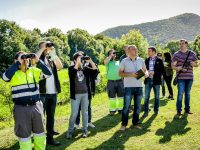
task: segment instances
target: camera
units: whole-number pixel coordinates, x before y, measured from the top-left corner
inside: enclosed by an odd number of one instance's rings
[[[185,64],[185,68],[191,67],[191,61],[187,62]]]
[[[46,43],[46,48],[49,47],[53,47],[54,45],[55,44],[51,42],[47,42],[49,43]]]
[[[31,53],[29,54],[23,54],[21,57],[21,59],[32,59],[36,57],[35,54]]]

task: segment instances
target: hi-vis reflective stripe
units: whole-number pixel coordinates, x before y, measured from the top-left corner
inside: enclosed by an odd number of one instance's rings
[[[2,77],[4,81],[9,81],[11,79],[7,78],[8,77],[4,74],[6,73],[3,73],[3,77]]]
[[[28,96],[38,95],[39,94],[39,90],[34,91],[36,92],[25,92],[16,94],[12,94],[12,98],[18,98]]]
[[[43,132],[41,133],[33,133],[33,136],[44,136],[46,134]]]
[[[31,138],[31,136],[30,136],[26,138],[20,138],[19,136],[19,141],[21,142],[25,142],[30,140]]]
[[[29,84],[29,86],[26,84],[22,85],[12,87],[12,91],[21,90],[22,89],[26,89],[30,87],[30,88],[34,88],[35,86],[35,84]],[[38,83],[37,86],[38,88]]]

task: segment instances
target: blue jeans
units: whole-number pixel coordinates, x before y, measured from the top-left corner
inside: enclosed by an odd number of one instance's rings
[[[193,82],[193,79],[186,79],[188,80],[179,79],[178,82],[178,90],[177,101],[176,105],[177,109],[177,111],[182,111],[182,103],[183,95],[185,92],[185,111],[188,112],[190,111],[190,93]]]
[[[122,112],[122,126],[127,126],[128,122],[129,108],[130,108],[132,97],[134,100],[134,110],[133,117],[132,121],[133,125],[137,125],[139,122],[139,118],[140,108],[141,100],[143,96],[143,92],[142,87],[125,87],[124,96],[124,104]]]
[[[78,114],[79,108],[80,104],[81,105],[82,119],[83,128],[81,129],[85,132],[86,132],[88,127],[88,108],[89,102],[88,97],[88,93],[84,93],[86,94],[75,94],[75,100],[71,99],[71,113],[69,121],[68,133],[71,134],[73,133],[74,129],[74,125]]]
[[[149,79],[145,85],[145,93],[144,108],[144,113],[147,113],[148,115],[149,109],[149,102],[151,90],[153,87],[155,99],[154,106],[154,112],[157,113],[158,113],[159,109],[160,97],[159,99],[160,93],[160,85],[155,85],[153,84],[153,80],[151,80]]]
[[[91,123],[92,112],[91,107],[91,101],[89,98],[88,112],[88,123]],[[80,114],[81,110],[81,106],[80,104],[78,113],[75,124],[78,125],[80,124]]]

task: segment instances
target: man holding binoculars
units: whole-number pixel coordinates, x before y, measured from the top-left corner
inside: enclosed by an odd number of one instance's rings
[[[57,100],[57,93],[60,93],[61,91],[60,82],[58,76],[57,70],[59,70],[63,68],[63,66],[59,58],[56,54],[55,48],[53,43],[49,41],[44,41],[39,43],[39,49],[40,49],[37,53],[38,57],[45,63],[50,71],[51,71],[52,75],[51,77],[44,80],[40,81],[39,86],[40,84],[40,90],[41,98],[43,102],[44,108],[44,112],[45,110],[47,119],[46,121],[47,139],[47,144],[53,145],[55,146],[60,145],[60,142],[54,140],[53,137],[54,135],[58,135],[59,133],[54,130],[54,117]]]
[[[20,150],[32,150],[32,146],[31,135],[33,132],[34,146],[34,150],[45,150],[46,144],[46,137],[44,132],[43,115],[43,107],[42,103],[39,98],[39,90],[38,86],[39,80],[46,78],[51,76],[51,72],[44,63],[40,60],[36,54],[28,54],[24,52],[18,52],[15,57],[14,64],[7,69],[3,75],[3,81],[10,82],[12,93],[12,98],[14,103],[14,107],[13,111],[15,124],[14,130],[16,135],[19,139]],[[36,62],[40,66],[41,70],[35,67]],[[32,64],[32,67],[29,65]]]
[[[73,57],[74,65],[70,66],[69,69],[69,73],[68,71],[70,82],[70,88],[71,108],[71,113],[70,117],[68,130],[66,135],[68,139],[71,139],[73,135],[74,127],[75,122],[79,111],[79,106],[81,106],[82,117],[83,129],[83,135],[82,135],[85,139],[88,135],[88,111],[89,99],[90,101],[92,97],[91,90],[90,79],[96,76],[97,72],[98,72],[97,68],[95,64],[90,57],[86,56],[83,55],[83,52],[78,52],[73,55]]]
[[[116,53],[114,49],[112,49],[108,51],[108,56],[109,57],[105,58],[104,63],[106,67],[107,75],[106,75],[108,80],[107,85],[107,91],[109,99],[109,108],[110,114],[111,116],[115,114],[116,110],[117,111],[120,113],[121,113],[123,108],[123,104],[124,98],[123,100],[124,92],[124,87],[122,78],[118,75],[119,67],[120,63],[118,59],[117,61],[117,51]]]

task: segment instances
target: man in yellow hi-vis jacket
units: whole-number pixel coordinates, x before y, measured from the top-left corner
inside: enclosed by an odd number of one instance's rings
[[[32,145],[31,136],[33,133],[34,145],[34,150],[45,150],[46,146],[46,137],[44,132],[43,111],[43,106],[41,101],[40,103],[39,89],[38,84],[39,80],[49,77],[51,74],[50,70],[46,66],[43,62],[39,60],[37,54],[29,54],[22,52],[18,52],[15,57],[15,63],[7,69],[4,73],[2,77],[5,82],[10,82],[12,93],[12,98],[14,103],[14,107],[13,111],[15,124],[14,130],[16,135],[19,139],[20,150],[32,150]],[[40,66],[41,70],[35,67],[36,62]],[[30,66],[31,63],[34,66]]]

